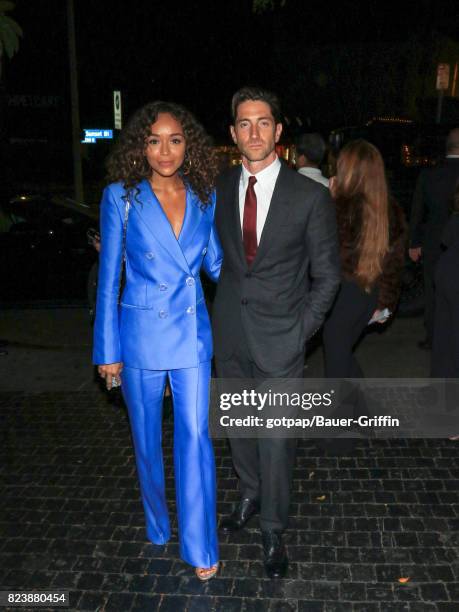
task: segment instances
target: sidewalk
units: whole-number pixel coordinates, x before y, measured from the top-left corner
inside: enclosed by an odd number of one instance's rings
[[[0,358],[0,371],[1,391],[76,391],[86,389],[93,383],[93,372],[91,358],[92,330],[90,326],[87,309],[71,309],[3,311],[0,318],[0,338],[7,338],[11,344],[8,358]],[[389,330],[383,331],[376,325],[357,349],[357,355],[367,377],[428,377],[430,353],[417,348],[416,343],[423,335],[422,318],[395,319]],[[323,355],[320,347],[307,359],[306,376],[320,378],[323,374]]]
[[[93,369],[91,363],[92,330],[90,325],[88,311],[82,308],[70,308],[66,309],[50,309],[2,310],[0,318],[0,338],[9,339],[8,356],[0,358],[0,391],[50,392],[67,391],[72,392],[84,389],[93,382]]]
[[[17,342],[0,362],[2,386],[0,405],[4,433],[1,455],[0,578],[1,589],[70,590],[71,610],[96,612],[167,611],[348,612],[458,612],[459,595],[459,444],[444,440],[396,440],[362,441],[348,457],[327,455],[307,440],[300,440],[294,473],[290,528],[286,535],[290,565],[288,578],[274,582],[264,578],[260,532],[255,518],[243,532],[220,538],[222,566],[219,576],[205,585],[198,582],[190,568],[178,559],[172,456],[172,423],[166,422],[164,444],[167,493],[173,528],[172,542],[161,548],[146,541],[131,441],[125,409],[107,404],[106,397],[92,382],[90,359],[90,334],[82,311],[35,311],[2,318],[0,336]],[[418,350],[415,343],[422,330],[420,319],[398,320],[387,333],[368,336],[358,354],[368,376],[424,376],[428,370],[428,355]],[[218,476],[218,513],[227,514],[238,496],[229,453],[225,441],[215,441]],[[311,375],[320,375],[321,355],[317,350],[308,364]],[[55,348],[42,349],[29,346],[33,344]]]

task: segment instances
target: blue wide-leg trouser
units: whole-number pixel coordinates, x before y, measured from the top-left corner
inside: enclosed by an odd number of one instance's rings
[[[170,527],[165,494],[165,484],[162,449],[162,406],[166,379],[169,378],[173,398],[174,414],[174,460],[180,553],[182,559],[193,566],[207,568],[218,562],[218,549],[216,515],[216,480],[213,448],[208,432],[208,412],[211,365],[209,360],[194,368],[170,370],[145,370],[125,367],[121,373],[123,393],[128,409],[134,443],[137,467],[146,520],[147,537],[155,544],[164,544],[170,539]]]

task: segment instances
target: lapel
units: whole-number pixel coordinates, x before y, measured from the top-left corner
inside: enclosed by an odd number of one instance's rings
[[[178,242],[184,255],[192,244],[193,246],[195,235],[205,214],[200,208],[201,202],[196,194],[187,186],[186,199],[186,210],[181,231],[179,235]]]
[[[256,266],[260,259],[264,257],[271,244],[276,241],[276,237],[278,233],[279,226],[285,224],[290,213],[291,208],[289,202],[290,185],[289,174],[292,171],[282,162],[279,173],[272,196],[268,212],[267,218],[265,222],[255,258],[252,264],[252,269]]]
[[[195,209],[199,210],[198,206],[194,206],[194,195],[187,187],[186,194],[186,210],[181,232],[177,240],[167,217],[153,191],[148,180],[144,179],[138,185],[139,192],[137,196],[133,198],[132,207],[154,237],[161,245],[186,272],[190,274],[189,266],[182,249],[182,243],[190,241],[186,236],[186,232],[190,231],[194,234],[200,219],[196,213]]]
[[[242,235],[242,231],[240,219],[239,204],[239,186],[242,169],[239,165],[231,174],[228,180],[226,192],[226,205],[228,209],[228,233],[234,244],[235,249],[244,266],[247,266],[243,244]]]

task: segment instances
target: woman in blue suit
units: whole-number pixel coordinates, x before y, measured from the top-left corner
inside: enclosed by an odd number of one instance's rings
[[[148,539],[157,544],[165,544],[171,537],[166,501],[161,439],[163,394],[167,379],[172,391],[174,407],[174,457],[180,550],[182,559],[196,568],[196,575],[201,580],[212,578],[218,570],[218,549],[216,525],[216,482],[213,449],[208,434],[208,404],[212,351],[211,331],[199,274],[202,267],[212,280],[216,281],[220,271],[222,254],[214,224],[215,198],[213,187],[217,171],[216,159],[204,130],[186,109],[173,103],[153,102],[138,111],[122,133],[108,163],[110,184],[104,191],[101,206],[101,245],[93,359],[108,387],[121,384],[131,423]],[[119,298],[120,278],[123,259],[126,279],[124,288]]]

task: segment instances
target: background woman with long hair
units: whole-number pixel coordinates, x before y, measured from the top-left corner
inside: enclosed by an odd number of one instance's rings
[[[221,250],[214,226],[215,197],[213,188],[217,171],[217,163],[208,138],[202,127],[186,109],[173,103],[155,102],[146,105],[135,114],[122,133],[108,163],[110,185],[105,189],[101,204],[101,245],[93,359],[108,387],[120,384],[129,412],[142,498],[145,512],[147,537],[155,544],[165,544],[170,537],[161,443],[162,407],[165,384],[169,380],[174,406],[174,458],[180,551],[182,559],[196,568],[196,575],[201,580],[212,578],[218,569],[218,550],[216,526],[216,488],[213,449],[208,433],[208,405],[212,349],[211,330],[199,274],[202,267],[214,282],[218,277],[221,265]],[[119,300],[120,277],[123,260],[125,269],[125,285]]]
[[[377,148],[362,139],[347,144],[338,155],[336,176],[331,180],[331,189],[336,205],[342,272],[341,286],[331,312],[324,325],[325,375],[332,378],[362,378],[362,371],[354,355],[353,348],[372,317],[377,317],[386,307],[393,314],[398,300],[405,245],[405,223],[402,210],[389,195],[383,160]]]

